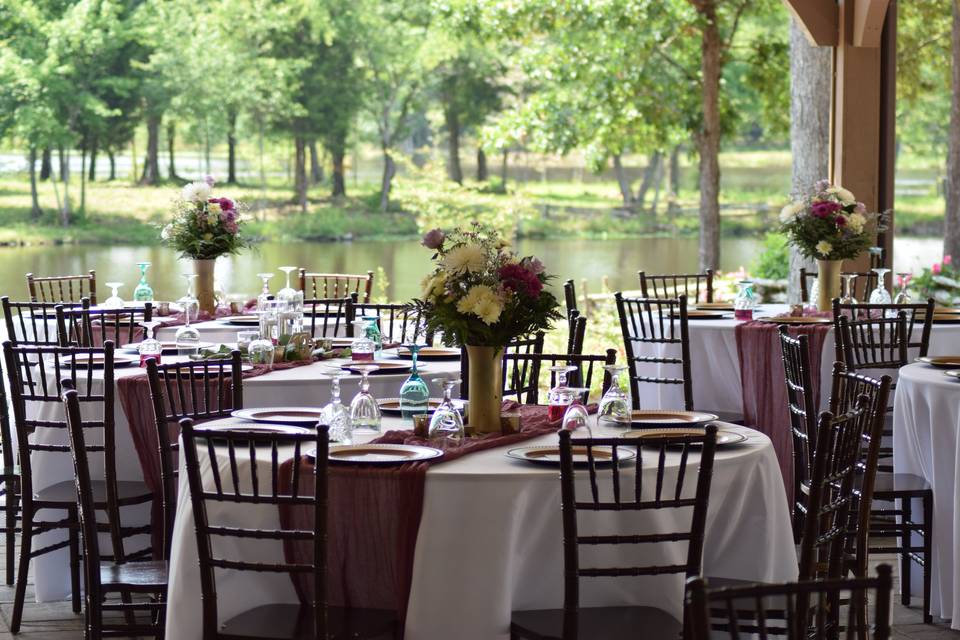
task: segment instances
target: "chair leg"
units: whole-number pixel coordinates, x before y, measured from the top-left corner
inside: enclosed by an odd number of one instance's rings
[[[911,498],[905,496],[901,501],[900,553],[901,575],[901,602],[903,606],[909,607],[911,600],[911,561],[909,550],[912,540],[910,525],[912,521],[912,507]]]
[[[6,496],[5,517],[5,525],[6,529],[5,536],[6,570],[6,585],[14,585],[15,562],[16,526],[17,519],[16,517],[19,506],[19,494],[11,487]]]
[[[79,521],[77,515],[76,509],[69,509],[68,516],[71,522],[75,523],[78,526],[69,528],[69,562],[71,578],[72,604],[73,612],[78,614],[82,612],[80,576],[79,527]]]
[[[931,584],[931,577],[930,572],[932,560],[932,537],[933,533],[932,522],[933,514],[932,495],[932,491],[926,491],[922,499],[923,509],[923,602],[923,619],[925,624],[932,624],[933,620],[930,610]]]
[[[32,542],[32,521],[33,513],[23,512],[20,552],[13,611],[11,617],[9,630],[11,634],[18,634],[21,623],[31,556]]]

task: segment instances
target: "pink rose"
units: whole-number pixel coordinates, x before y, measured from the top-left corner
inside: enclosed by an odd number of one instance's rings
[[[435,228],[425,234],[422,240],[422,245],[429,249],[435,250],[441,247],[445,239],[445,235],[443,231]]]
[[[938,275],[940,274],[942,270],[941,265],[940,263],[935,263],[934,265],[933,263],[931,270],[934,275]]]
[[[943,257],[942,263],[945,267],[951,265],[952,261],[952,256],[948,254]]]

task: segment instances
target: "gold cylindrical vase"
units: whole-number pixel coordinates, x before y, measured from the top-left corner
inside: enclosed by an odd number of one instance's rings
[[[842,260],[817,260],[818,270],[818,294],[816,302],[818,311],[830,311],[832,308],[832,300],[841,296],[841,280]]]
[[[204,260],[194,260],[194,272],[197,276],[195,284],[195,294],[199,302],[199,309],[208,313],[214,316],[216,309],[216,301],[214,293],[214,271],[215,259],[208,259]]]
[[[501,433],[502,382],[502,368],[503,348],[499,347],[466,345],[469,363],[468,376],[469,407],[468,412],[470,428],[474,434]]]

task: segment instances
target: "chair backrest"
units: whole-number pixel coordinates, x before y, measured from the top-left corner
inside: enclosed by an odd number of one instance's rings
[[[163,558],[169,558],[175,514],[177,505],[178,465],[176,457],[179,450],[179,421],[185,418],[201,421],[229,416],[234,409],[243,409],[241,352],[234,350],[229,359],[185,362],[158,365],[154,359],[147,360],[147,372],[156,428],[159,457],[164,529]]]
[[[563,288],[564,290],[564,298],[568,318],[571,311],[578,310],[578,303],[576,295],[575,285],[573,279],[569,279],[564,282]]]
[[[84,299],[79,308],[59,306],[55,310],[57,322],[57,329],[60,343],[84,347],[98,347],[110,340],[118,347],[140,341],[144,335],[144,330],[141,324],[152,320],[152,303],[146,301],[143,308],[103,309],[90,309],[90,300]]]
[[[540,402],[541,379],[544,369],[556,365],[566,365],[576,367],[574,371],[568,373],[568,386],[573,387],[592,388],[595,373],[603,376],[601,393],[605,393],[611,383],[609,373],[601,370],[603,366],[616,364],[616,349],[608,349],[605,354],[522,354],[512,353],[504,356],[503,376],[504,374],[503,393],[504,400],[514,395],[518,403],[534,405]],[[556,383],[556,375],[550,372],[548,385],[552,388]]]
[[[25,509],[31,508],[34,497],[32,470],[32,453],[70,455],[69,444],[49,444],[50,438],[33,438],[38,429],[61,430],[66,440],[68,430],[62,397],[64,380],[72,388],[77,390],[76,401],[98,417],[83,420],[83,428],[88,431],[97,430],[101,435],[99,443],[86,445],[87,451],[102,454],[107,507],[110,511],[108,519],[114,556],[120,562],[128,555],[124,552],[123,539],[131,531],[121,530],[117,489],[115,428],[114,419],[114,384],[113,343],[109,341],[102,348],[64,347],[37,345],[16,345],[5,341],[3,346],[13,410],[21,475],[21,497]],[[101,370],[103,377],[93,375]],[[28,402],[32,407],[28,418]],[[87,365],[93,361],[95,366]]]
[[[703,273],[689,274],[671,274],[651,275],[642,270],[638,272],[641,289],[641,297],[646,298],[656,298],[663,299],[684,296],[694,304],[698,302],[713,302],[714,293],[713,284],[713,272],[710,268]],[[703,300],[700,299],[703,293]]]
[[[96,290],[96,270],[90,270],[87,275],[75,275],[39,277],[27,272],[26,277],[29,295],[32,301],[37,302],[79,303],[84,297],[89,298],[93,305],[97,305]]]
[[[309,579],[313,587],[313,606],[314,639],[327,639],[326,602],[327,475],[328,436],[326,426],[318,426],[316,432],[304,433],[243,432],[195,427],[189,418],[181,422],[183,452],[195,524],[202,596],[204,639],[219,639],[218,604],[216,584],[217,569],[244,572],[284,573]],[[277,541],[283,545],[305,543],[312,545],[312,558],[280,561],[267,563],[232,557],[218,549],[217,541],[224,541],[227,549],[231,540],[250,538]],[[274,505],[277,509],[297,506],[315,507],[311,529],[257,528],[243,525],[243,516],[251,505]],[[302,461],[315,448],[313,494],[301,493]],[[284,460],[287,454],[281,452],[292,450],[292,460]],[[217,520],[211,519],[210,513],[220,514]],[[208,510],[208,502],[217,508]]]
[[[614,577],[682,574],[689,578],[701,574],[704,534],[715,452],[717,426],[707,425],[704,436],[678,436],[654,440],[626,440],[619,438],[573,438],[570,431],[560,430],[560,452],[564,569],[564,604],[563,639],[576,638],[580,577]],[[580,556],[580,546],[620,545],[646,548],[647,544],[687,543],[687,556],[680,564],[613,567],[583,567]],[[594,535],[579,535],[579,524],[612,511],[655,512],[662,510],[690,510],[690,526],[671,531],[632,534],[620,531]],[[622,479],[623,469],[619,462],[622,449],[637,448],[636,465],[629,467],[634,473],[634,479]],[[608,448],[612,455],[612,469],[598,468],[595,450],[600,447]],[[589,496],[577,496],[576,475],[585,471],[589,481]],[[574,462],[574,451],[587,458],[587,464],[576,469]],[[676,477],[666,463],[676,463],[679,456]],[[700,460],[691,463],[690,453]]]
[[[793,482],[793,524],[795,541],[799,541],[803,528],[803,523],[807,510],[807,497],[805,488],[809,486],[812,474],[813,460],[812,454],[815,450],[815,438],[817,431],[817,408],[815,404],[809,353],[809,338],[805,335],[791,337],[786,326],[779,326],[781,351],[785,374],[785,381],[793,445],[793,461],[794,465]]]
[[[534,355],[543,353],[544,341],[544,332],[539,332],[531,336],[527,336],[516,339],[504,348],[503,359],[503,372],[508,370],[507,357],[512,354],[517,355]],[[460,397],[465,400],[469,398],[469,358],[466,347],[461,347],[460,370]],[[506,384],[507,378],[504,374],[504,383]]]
[[[571,354],[577,354],[582,353],[586,330],[587,321],[586,317],[583,317],[578,310],[574,309],[568,312],[568,331],[567,352]]]
[[[353,299],[348,296],[343,298],[319,299],[312,299],[304,300],[303,306],[304,312],[304,328],[309,330],[312,337],[321,339],[327,337],[335,337],[341,335],[341,328],[344,335],[349,335],[348,307]]]
[[[916,350],[916,356],[926,357],[929,347],[935,301],[930,297],[926,302],[913,304],[840,304],[839,300],[833,300],[833,309],[835,326],[836,360],[843,362],[852,370],[879,368],[885,369],[901,367],[909,363],[909,350]],[[905,324],[901,329],[896,321],[901,314],[904,318]],[[849,332],[843,331],[841,320],[849,324]]]
[[[374,275],[374,271],[368,271],[364,274],[312,273],[301,267],[299,271],[300,281],[300,289],[304,294],[304,298],[343,298],[356,293],[362,303],[369,303],[372,290]]]
[[[842,272],[841,276],[844,280],[843,286],[846,287],[845,280],[849,275],[853,289],[855,300],[866,302],[871,292],[877,287],[878,277],[875,272]],[[814,283],[818,276],[817,272],[809,271],[805,268],[801,267],[800,272],[800,289],[802,302],[811,302],[809,298]]]
[[[618,291],[615,296],[631,387],[631,395],[634,409],[640,409],[640,384],[655,384],[682,385],[685,410],[694,410],[691,378],[687,302],[686,296],[667,299],[645,298],[626,298]],[[667,366],[678,370],[679,376],[659,375],[647,370],[641,371],[638,367],[657,368]],[[663,350],[672,349],[675,344],[680,356],[663,354]]]
[[[56,320],[56,306],[62,306],[66,308],[80,308],[82,303],[36,302],[25,302],[11,301],[7,296],[3,296],[0,300],[3,310],[7,333],[7,339],[14,344],[40,344],[54,346],[59,345],[59,335]]]
[[[346,307],[347,336],[353,337],[353,320],[365,317],[377,317],[383,342],[393,344],[412,343],[433,345],[433,333],[427,330],[426,319],[416,307],[411,304],[385,303],[356,303],[349,301]]]
[[[877,577],[865,577],[772,584],[759,584],[710,590],[708,580],[699,577],[688,580],[686,590],[687,625],[685,637],[689,640],[710,640],[714,638],[749,637],[765,640],[772,637],[783,637],[793,640],[844,638],[848,640],[886,640],[891,637],[892,572],[890,565],[877,566]],[[874,604],[874,622],[870,623],[858,613],[866,610],[868,601]],[[840,603],[847,603],[847,613],[845,621]]]
[[[0,364],[0,458],[5,469],[9,470],[14,467],[15,455],[15,445],[12,436],[9,409],[9,404],[6,390],[7,384],[3,378],[3,366]]]
[[[810,516],[804,519],[804,528],[800,543],[799,576],[801,580],[842,577],[847,567],[846,553],[849,547],[849,535],[850,515],[854,507],[857,475],[862,453],[863,433],[869,427],[872,416],[869,410],[869,399],[861,397],[852,411],[835,417],[829,412],[823,412],[819,418],[813,469],[807,505]]]

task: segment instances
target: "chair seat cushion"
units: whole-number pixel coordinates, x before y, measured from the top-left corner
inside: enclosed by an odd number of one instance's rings
[[[222,623],[219,631],[222,636],[242,638],[261,638],[265,640],[303,640],[315,638],[312,607],[295,604],[269,604],[246,611]],[[391,634],[398,624],[396,616],[392,611],[373,609],[347,609],[328,607],[328,639],[335,640],[353,638],[374,638]]]
[[[682,624],[664,611],[651,607],[593,607],[580,609],[578,619],[578,640],[605,640],[643,636],[647,640],[677,640],[682,632]],[[558,640],[562,639],[563,610],[559,609],[518,611],[511,613],[511,630],[522,638],[532,640]]]
[[[168,569],[166,561],[146,561],[142,562],[129,562],[124,564],[100,563],[100,577],[103,588],[110,591],[114,585],[130,586],[133,591],[165,592],[168,580]]]
[[[78,500],[74,481],[64,481],[52,485],[34,493],[34,499],[41,502],[76,504]],[[152,494],[143,482],[127,481],[118,481],[117,486],[117,493],[120,504],[136,504],[152,499]],[[93,496],[96,506],[106,505],[106,482],[101,480],[93,480],[92,485]]]

